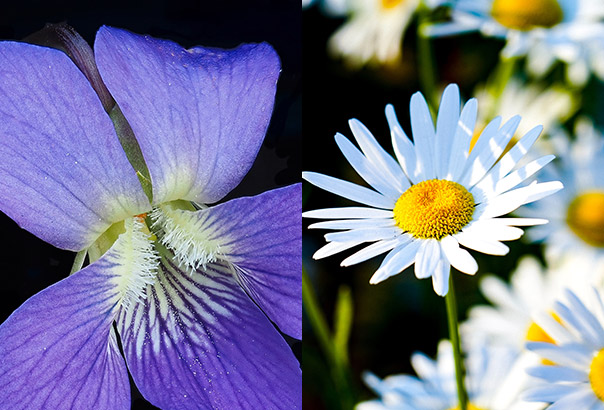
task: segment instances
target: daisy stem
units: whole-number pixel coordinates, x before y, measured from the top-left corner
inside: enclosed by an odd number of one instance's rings
[[[419,68],[419,79],[422,91],[427,98],[430,105],[433,108],[438,106],[438,99],[436,93],[436,71],[434,61],[434,55],[431,44],[430,38],[423,34],[424,28],[429,22],[429,9],[422,0],[418,8],[417,44]]]
[[[70,272],[70,275],[78,271],[82,268],[87,253],[87,249],[77,252]]]
[[[459,328],[457,310],[457,305],[453,281],[453,275],[449,274],[449,290],[445,297],[449,332],[454,356],[454,357],[457,391],[460,410],[467,410],[467,403],[468,399],[464,384],[464,369],[462,359],[459,332]]]
[[[493,97],[497,100],[499,99],[508,83],[513,76],[515,69],[517,58],[512,57],[510,58],[500,58],[499,63],[495,71],[491,85],[491,93]]]

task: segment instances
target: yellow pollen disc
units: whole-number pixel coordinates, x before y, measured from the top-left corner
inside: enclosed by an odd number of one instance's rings
[[[468,403],[467,408],[467,410],[485,410],[485,409],[478,407],[471,403]],[[447,410],[460,410],[459,404],[458,406],[453,407]]]
[[[502,25],[511,29],[526,31],[538,27],[550,28],[558,24],[563,20],[564,14],[557,0],[494,0],[492,5],[491,14],[494,19]]]
[[[602,401],[604,401],[604,348],[596,354],[591,363],[590,368],[589,375],[589,379],[592,389],[597,397]]]
[[[570,204],[567,211],[567,223],[569,227],[577,236],[590,245],[598,247],[604,247],[604,192],[596,191],[592,191],[577,196]]]
[[[403,3],[404,0],[381,0],[381,4],[383,9],[392,9]]]
[[[555,342],[539,325],[532,321],[529,326],[525,337],[526,341],[533,342],[543,342],[548,343],[555,344]],[[550,314],[558,323],[562,323],[560,318],[555,312],[551,311]],[[555,363],[547,359],[543,359],[541,364],[548,365],[554,365]]]
[[[403,193],[397,201],[394,210],[394,220],[400,228],[418,238],[427,239],[431,238],[438,239],[457,233],[472,220],[475,203],[472,194],[461,185],[455,182],[444,180],[433,179],[424,181],[412,186]]]

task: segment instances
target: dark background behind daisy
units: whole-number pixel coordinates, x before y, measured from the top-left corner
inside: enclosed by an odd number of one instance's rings
[[[197,1],[181,0],[136,2],[128,1],[83,2],[79,1],[57,2],[25,0],[3,4],[0,20],[0,40],[19,40],[43,28],[46,23],[67,22],[92,45],[96,31],[103,24],[127,29],[134,32],[172,40],[186,47],[198,45],[226,48],[232,48],[243,42],[269,42],[281,57],[282,69],[279,81],[274,112],[264,143],[252,169],[239,186],[225,199],[261,193],[265,190],[298,182],[300,177],[301,147],[301,48],[300,6],[297,0],[259,0]],[[0,287],[0,323],[4,320],[29,297],[67,276],[70,270],[75,254],[57,249],[18,227],[11,219],[0,213],[2,272],[2,283]],[[155,408],[143,399],[133,386],[133,409]],[[293,342],[293,350],[299,355],[301,345]]]

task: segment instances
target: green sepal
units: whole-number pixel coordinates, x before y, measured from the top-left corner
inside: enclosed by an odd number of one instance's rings
[[[117,103],[109,114],[122,147],[130,163],[134,169],[143,189],[151,204],[153,203],[153,197],[151,177],[138,142],[130,125],[127,121]]]

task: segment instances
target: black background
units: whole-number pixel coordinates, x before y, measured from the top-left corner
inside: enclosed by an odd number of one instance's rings
[[[77,1],[55,3],[46,1],[17,1],[9,7],[4,5],[0,17],[0,40],[19,40],[41,29],[47,23],[65,22],[73,27],[92,45],[97,28],[103,24],[128,29],[134,32],[172,40],[186,47],[198,45],[231,48],[243,42],[269,42],[277,51],[282,61],[282,71],[278,85],[274,113],[263,145],[252,169],[242,183],[224,199],[257,194],[269,189],[299,181],[301,156],[301,18],[299,0],[239,0],[215,1],[154,0],[144,2],[122,1],[109,1],[97,4]],[[0,212],[0,257],[2,261],[0,271],[0,323],[29,297],[68,275],[75,254],[57,249],[18,227],[12,220]],[[133,409],[152,408],[133,387]],[[293,351],[300,351],[300,343],[295,343]]]

